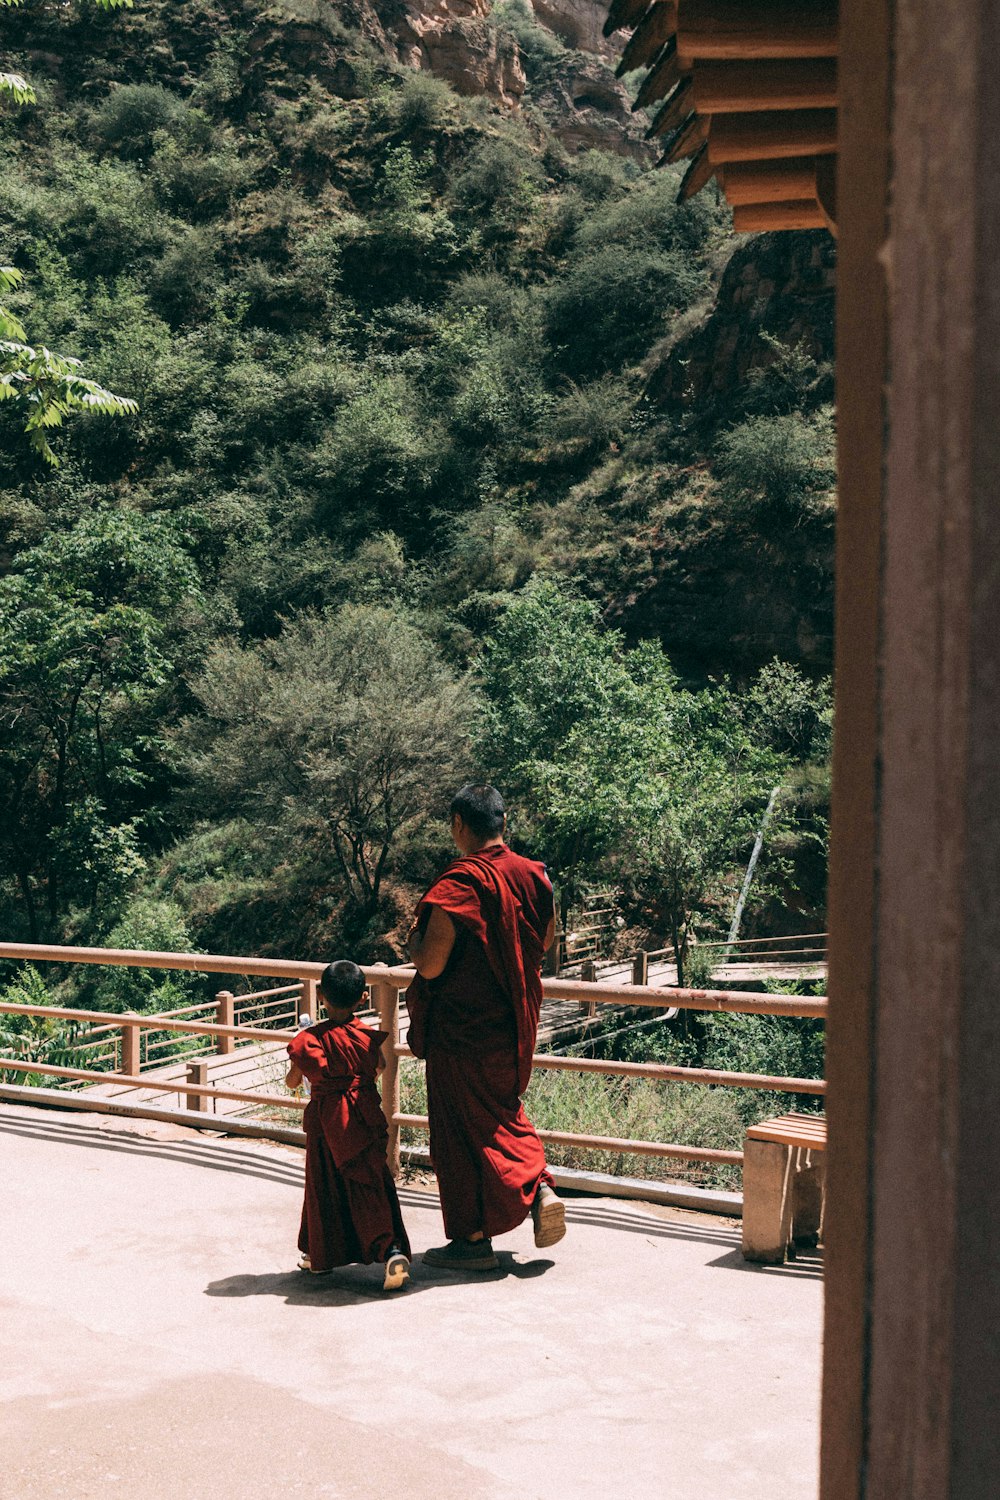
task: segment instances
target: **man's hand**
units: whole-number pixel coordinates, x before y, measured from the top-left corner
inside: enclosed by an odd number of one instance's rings
[[[443,909],[431,904],[429,920],[421,936],[416,921],[414,923],[407,941],[408,952],[419,974],[427,980],[440,976],[446,966],[456,938],[456,929],[452,920]]]

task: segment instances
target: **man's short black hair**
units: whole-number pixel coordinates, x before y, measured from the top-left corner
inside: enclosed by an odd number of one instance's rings
[[[362,969],[352,961],[340,960],[329,963],[319,979],[319,988],[324,998],[332,1008],[342,1010],[353,1010],[359,1002],[366,987],[366,980]]]
[[[488,839],[494,838],[503,831],[505,811],[503,799],[497,789],[490,785],[482,784],[467,784],[458,791],[452,801],[450,809],[451,816],[459,815],[464,823],[477,838]]]

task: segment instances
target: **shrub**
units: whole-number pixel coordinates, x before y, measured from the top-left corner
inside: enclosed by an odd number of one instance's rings
[[[113,89],[94,111],[93,128],[96,135],[105,145],[116,148],[123,157],[140,158],[151,152],[154,136],[158,131],[179,132],[190,114],[189,106],[175,94],[160,85],[143,83],[121,85]]]
[[[491,19],[498,28],[513,38],[524,61],[526,74],[532,83],[538,83],[550,76],[555,66],[567,53],[567,46],[550,31],[540,25],[528,0],[500,0],[492,9]]]
[[[110,966],[97,971],[97,976],[88,986],[87,1000],[94,1009],[115,1012],[131,1010],[155,1012],[181,1008],[206,997],[207,982],[199,976],[185,972]],[[143,895],[133,900],[115,924],[103,935],[101,947],[145,950],[157,952],[197,952],[198,948],[189,929],[185,913],[173,901]]]
[[[561,368],[575,378],[599,374],[637,361],[664,333],[670,315],[688,305],[703,290],[705,276],[687,255],[647,249],[623,249],[612,246],[591,251],[572,261],[566,275],[551,285],[546,296],[547,330]]]
[[[511,232],[528,218],[534,207],[542,181],[542,170],[535,157],[525,150],[523,143],[507,136],[485,140],[470,153],[463,168],[452,181],[450,197],[457,213],[465,219],[475,221],[485,241]]]
[[[715,470],[724,500],[741,509],[771,516],[777,520],[794,519],[831,496],[835,483],[835,458],[831,415],[827,412],[810,419],[797,414],[751,418],[721,435],[716,445]]]

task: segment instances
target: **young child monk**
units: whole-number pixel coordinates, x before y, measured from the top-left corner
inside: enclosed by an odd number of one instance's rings
[[[393,1180],[386,1163],[387,1129],[375,1080],[385,1067],[380,1050],[387,1034],[365,1027],[353,1014],[366,995],[364,973],[355,963],[344,960],[329,964],[318,982],[329,1019],[300,1031],[287,1047],[291,1062],[286,1078],[287,1087],[296,1088],[307,1078],[312,1093],[303,1118],[307,1138],[305,1194],[298,1244],[302,1256],[299,1268],[320,1275],[344,1264],[385,1262],[384,1291],[396,1291],[408,1283],[410,1249]]]

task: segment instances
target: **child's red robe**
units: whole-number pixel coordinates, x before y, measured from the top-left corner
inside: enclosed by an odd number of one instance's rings
[[[288,1055],[311,1085],[311,1097],[303,1118],[307,1138],[305,1194],[298,1245],[309,1257],[312,1270],[319,1273],[343,1264],[382,1262],[393,1245],[410,1254],[394,1183],[386,1163],[387,1128],[376,1084],[381,1046],[387,1035],[352,1020],[344,1025],[325,1022],[301,1031],[288,1045]]]

